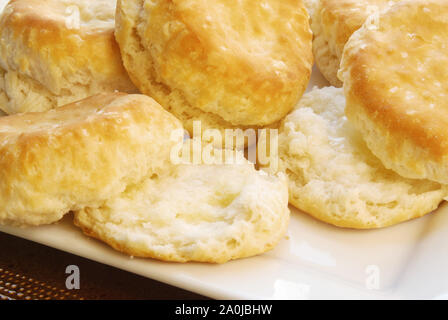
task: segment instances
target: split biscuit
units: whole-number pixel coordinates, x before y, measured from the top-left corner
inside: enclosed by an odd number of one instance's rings
[[[194,0],[190,1],[144,0],[119,0],[117,6],[116,27],[116,38],[119,44],[125,66],[134,82],[142,92],[151,96],[181,120],[188,131],[192,132],[192,121],[199,120],[204,128],[220,129],[242,127],[259,127],[278,122],[292,109],[306,89],[310,76],[313,62],[312,51],[312,36],[309,24],[309,18],[301,0],[268,1],[248,0]]]
[[[25,112],[42,112],[86,98],[97,93],[118,91],[136,94],[137,90],[129,78],[123,66],[119,49],[114,37],[116,0],[12,0],[5,8],[0,19],[0,109],[9,114]]]
[[[385,227],[422,216],[435,210],[448,194],[448,187],[426,180],[414,180],[403,178],[394,172],[385,168],[380,161],[370,152],[361,136],[348,121],[344,115],[345,99],[342,89],[330,87],[315,90],[306,94],[296,109],[286,117],[281,127],[279,138],[280,170],[286,172],[290,180],[289,184],[290,204],[322,221],[341,227],[361,229],[367,229]]]
[[[342,61],[340,75],[344,82],[345,93],[347,98],[347,116],[363,136],[369,148],[384,163],[385,167],[393,170],[404,177],[418,179],[427,179],[448,185],[448,74],[443,67],[448,64],[448,2],[439,0],[401,1],[380,16],[376,25],[365,25],[352,36],[346,47]]]
[[[107,201],[99,208],[87,208],[75,213],[75,223],[88,235],[102,240],[117,250],[136,257],[154,258],[159,260],[175,262],[197,262],[220,263],[261,254],[273,248],[285,235],[289,223],[288,192],[287,181],[285,175],[273,176],[257,170],[239,154],[242,164],[214,165],[178,165],[159,175],[128,188],[123,194]]]
[[[142,95],[130,95],[119,93],[97,95],[79,102],[42,113],[28,113],[9,116],[0,118],[0,223],[19,226],[48,224],[58,221],[65,214],[72,210],[79,210],[86,206],[93,207],[99,206],[106,200],[123,192],[128,185],[139,182],[146,177],[156,173],[170,160],[171,141],[169,133],[173,130],[183,130],[180,122],[149,97]]]

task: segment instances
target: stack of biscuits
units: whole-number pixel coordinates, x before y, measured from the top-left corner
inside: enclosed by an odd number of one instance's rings
[[[10,0],[0,18],[0,109],[5,115],[0,118],[0,224],[27,227],[54,223],[73,211],[75,224],[87,235],[99,239],[125,254],[167,261],[220,263],[258,255],[274,248],[286,235],[290,216],[289,204],[316,218],[339,227],[367,229],[389,226],[433,212],[448,196],[448,107],[448,75],[442,68],[448,57],[448,4],[441,0],[365,1],[342,0]],[[271,159],[278,159],[278,166],[250,162],[244,149],[251,146],[247,142],[232,147],[233,161],[189,163],[177,160],[180,151],[194,144],[194,126],[199,122],[203,129],[223,134],[228,130],[279,129],[278,143],[267,146]],[[332,86],[306,92],[314,61]],[[225,145],[203,141],[207,149],[218,158],[229,151]]]

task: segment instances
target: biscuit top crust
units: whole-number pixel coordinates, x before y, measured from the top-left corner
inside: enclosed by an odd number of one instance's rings
[[[127,78],[114,37],[114,16],[116,4],[116,0],[13,0],[5,8],[0,20],[0,67],[5,70],[13,71],[36,80],[54,94],[58,95],[63,94],[75,85],[89,83],[88,79],[94,75],[96,82],[107,84],[118,90],[126,90],[131,85],[126,82],[126,86],[121,82]]]
[[[318,7],[320,17],[327,39],[331,39],[329,45],[332,46],[331,50],[339,58],[341,58],[345,44],[346,44],[352,34],[361,27],[370,15],[383,11],[393,5],[396,0],[320,0],[320,7]]]
[[[249,125],[260,125],[272,123],[280,119],[293,108],[305,90],[310,76],[313,61],[312,52],[312,36],[309,24],[309,18],[301,0],[246,0],[242,1],[230,0],[200,0],[144,1],[135,1],[141,4],[142,10],[137,27],[143,46],[148,50],[154,65],[157,80],[171,89],[180,91],[185,97],[189,104],[206,112],[211,112],[234,124]],[[121,1],[121,6],[125,12],[131,4]]]
[[[118,93],[105,93],[96,95],[78,102],[42,113],[23,113],[0,118],[0,224],[27,225],[38,225],[56,222],[67,212],[80,209],[86,206],[96,207],[106,200],[123,192],[127,186],[139,182],[146,177],[164,170],[169,165],[170,153],[176,142],[170,140],[170,132],[183,129],[181,123],[152,99],[144,95],[130,95]]]
[[[345,49],[339,76],[344,82],[347,99],[347,114],[350,118],[354,113],[362,112],[390,134],[410,140],[419,147],[429,151],[433,157],[441,157],[448,154],[448,74],[444,68],[448,63],[448,2],[439,0],[416,0],[400,2],[379,17],[375,23],[367,23],[353,35]]]
[[[20,21],[26,21],[37,26],[52,26],[55,28],[70,28],[77,29],[82,33],[86,33],[90,34],[113,31],[115,24],[115,12],[116,0],[22,0],[12,0],[5,8],[5,14],[18,23]],[[79,21],[79,26],[76,25]]]
[[[157,122],[157,125],[164,129],[169,128],[173,130],[183,128],[177,119],[167,112],[152,99],[143,95],[131,95],[118,93],[102,93],[74,103],[55,109],[46,112],[26,113],[17,114],[5,117],[0,117],[0,155],[4,156],[2,147],[7,146],[17,148],[21,146],[23,142],[42,140],[54,142],[56,138],[68,141],[72,138],[102,135],[111,139],[115,138],[112,133],[121,131],[125,132],[132,130],[132,126],[137,124],[143,127],[153,121]],[[71,145],[67,144],[66,148],[74,148],[76,144]]]
[[[68,128],[73,129],[77,126],[82,130],[82,126],[89,123],[93,123],[101,118],[107,119],[107,117],[120,119],[125,113],[121,114],[124,108],[120,106],[115,112],[115,116],[113,116],[113,109],[109,108],[111,103],[119,98],[126,99],[127,94],[121,93],[112,93],[110,94],[100,94],[78,102],[46,112],[26,113],[18,114],[5,117],[0,117],[0,136],[1,140],[0,145],[9,143],[8,139],[22,137],[25,135],[36,135],[40,134],[48,136],[57,131],[67,130]],[[128,106],[129,111],[133,110]]]

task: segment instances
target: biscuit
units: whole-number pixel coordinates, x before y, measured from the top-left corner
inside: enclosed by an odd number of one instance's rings
[[[312,36],[309,24],[309,18],[301,0],[268,1],[248,0],[193,0],[189,1],[145,0],[118,1],[116,20],[116,38],[120,47],[125,67],[136,85],[142,92],[151,96],[183,122],[185,128],[191,132],[192,120],[200,120],[204,128],[228,128],[250,126],[254,127],[272,124],[283,118],[295,105],[305,90],[309,81],[313,62],[312,51]]]
[[[303,3],[305,7],[309,14],[311,20],[314,15],[315,11],[316,10],[319,3],[319,0],[303,0]]]
[[[41,113],[26,113],[0,118],[0,224],[7,224],[19,226],[49,224],[57,221],[65,214],[72,210],[78,210],[86,206],[93,207],[99,206],[105,200],[118,195],[130,184],[140,182],[144,178],[158,172],[170,158],[170,146],[174,145],[168,133],[174,130],[182,129],[181,123],[149,97],[142,95],[130,95],[119,93],[97,95],[76,103]]]
[[[355,33],[347,44],[342,61],[340,75],[344,82],[345,92],[347,99],[347,115],[360,132],[375,155],[382,160],[385,166],[408,178],[427,179],[448,185],[448,109],[447,105],[448,89],[448,73],[444,72],[443,66],[448,63],[448,51],[446,47],[448,39],[448,2],[439,0],[417,1],[401,1],[379,17],[376,25],[365,25]]]
[[[223,165],[183,165],[173,166],[169,171],[128,188],[125,192],[118,197],[107,201],[100,208],[87,208],[75,213],[75,223],[88,235],[102,240],[117,250],[132,256],[151,258],[174,262],[187,262],[191,261],[213,263],[220,263],[261,254],[271,249],[284,237],[289,223],[288,194],[287,181],[285,175],[273,176],[255,170],[253,165],[245,161],[241,164]]]
[[[338,87],[342,87],[342,82],[337,76],[344,47],[352,34],[361,27],[364,23],[371,15],[388,8],[397,0],[308,0],[308,6],[312,19],[311,27],[314,35],[313,46],[313,50],[317,66],[326,79],[334,86]]]
[[[280,130],[279,139],[280,169],[287,173],[290,181],[289,185],[290,203],[318,219],[340,227],[365,229],[385,227],[422,216],[435,210],[448,194],[448,187],[426,180],[414,180],[403,178],[392,171],[385,168],[380,161],[370,152],[361,136],[348,121],[344,115],[345,99],[342,89],[331,87],[314,90],[304,96],[297,108],[285,118]]]
[[[98,93],[119,91],[123,92],[136,93],[137,90],[130,80],[123,66],[119,49],[114,37],[114,17],[116,0],[12,0],[5,8],[0,20],[0,109],[9,114],[25,112],[41,112],[79,100]]]

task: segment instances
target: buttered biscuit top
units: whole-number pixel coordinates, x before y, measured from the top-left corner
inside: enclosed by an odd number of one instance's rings
[[[347,97],[347,114],[350,119],[362,133],[370,148],[382,161],[385,165],[403,176],[411,178],[430,179],[444,184],[448,183],[448,85],[448,74],[445,67],[448,63],[448,2],[439,0],[415,0],[400,2],[382,14],[374,24],[365,25],[352,36],[346,46],[342,61],[340,75],[344,82],[345,93]]]
[[[104,91],[111,92],[116,90],[126,92],[136,92],[136,89],[130,80],[122,64],[120,53],[114,37],[116,0],[98,0],[94,1],[84,0],[13,0],[5,8],[0,20],[0,108],[8,114],[32,111],[45,111]]]
[[[305,90],[309,80],[312,66],[311,33],[306,10],[300,0],[275,1],[271,0],[213,0],[167,1],[125,0],[118,2],[116,36],[121,48],[125,65],[136,85],[143,92],[152,96],[160,103],[186,122],[193,116],[199,118],[217,118],[231,125],[264,125],[273,123],[284,117],[298,101]]]

